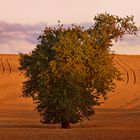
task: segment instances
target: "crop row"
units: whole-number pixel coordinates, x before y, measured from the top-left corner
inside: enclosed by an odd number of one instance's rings
[[[134,69],[125,62],[124,61],[123,59],[118,56],[117,58],[119,59],[115,60],[117,59],[114,60],[117,65],[121,67],[120,68],[124,71],[126,76],[124,77],[126,77],[125,80],[126,86],[130,81],[131,80],[133,84],[137,84],[136,83],[137,78],[136,80],[136,74]],[[133,78],[130,78],[130,72],[129,72],[130,70],[132,74],[131,77]]]
[[[6,74],[4,73],[8,73],[8,75],[10,75],[12,71],[12,69],[11,64],[10,64],[8,59],[7,58],[4,62],[2,58],[1,57],[0,62],[1,67],[0,65],[1,68],[0,71],[1,71],[1,75]]]

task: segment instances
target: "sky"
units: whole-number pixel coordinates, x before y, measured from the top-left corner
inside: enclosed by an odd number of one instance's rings
[[[134,19],[137,25],[140,26],[140,10],[139,6],[140,4],[140,0],[0,0],[0,53],[18,53],[20,52],[27,53],[33,49],[37,43],[37,38],[41,33],[45,26],[49,26],[56,25],[59,19],[63,24],[70,24],[74,23],[86,25],[93,22],[94,16],[98,13],[103,13],[107,12],[111,14],[116,15],[123,17],[127,15],[134,15]],[[121,42],[115,43],[113,49],[116,53],[125,54],[140,54],[140,37],[138,36],[136,37],[127,37]]]

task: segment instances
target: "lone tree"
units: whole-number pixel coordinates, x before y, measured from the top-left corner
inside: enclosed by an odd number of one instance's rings
[[[105,13],[106,14],[100,14],[94,17],[95,22],[93,26],[88,29],[84,29],[84,27],[73,25],[65,29],[62,24],[57,27],[46,27],[43,33],[39,37],[39,42],[36,47],[31,53],[27,54],[20,54],[20,70],[23,71],[27,79],[23,84],[23,97],[32,97],[36,104],[36,108],[42,117],[41,121],[44,123],[51,124],[61,123],[61,128],[69,128],[71,123],[76,123],[85,118],[89,118],[94,112],[94,106],[100,105],[100,99],[106,99],[107,93],[114,90],[115,86],[114,80],[120,80],[120,72],[116,68],[113,62],[113,54],[110,48],[112,45],[112,41],[116,41],[121,38],[126,34],[136,35],[138,29],[133,21],[133,16],[123,18]]]

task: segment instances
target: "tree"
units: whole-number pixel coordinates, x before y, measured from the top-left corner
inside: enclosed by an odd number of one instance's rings
[[[88,29],[84,29],[84,27],[73,25],[65,29],[60,23],[57,28],[53,27],[46,27],[43,33],[39,37],[39,42],[36,47],[31,53],[27,54],[20,54],[20,70],[23,71],[28,80],[23,83],[23,97],[32,97],[36,104],[36,108],[42,117],[41,121],[48,124],[52,123],[53,124],[60,123],[62,128],[69,128],[71,123],[76,123],[85,118],[89,119],[89,118],[94,112],[94,107],[101,104],[100,99],[106,99],[107,93],[114,90],[115,86],[115,80],[121,80],[120,73],[115,66],[113,62],[113,53],[110,49],[113,40],[117,41],[118,39],[123,37],[123,35],[128,34],[136,34],[138,30],[133,21],[133,16],[124,18],[120,18],[106,13],[95,16],[95,24]]]

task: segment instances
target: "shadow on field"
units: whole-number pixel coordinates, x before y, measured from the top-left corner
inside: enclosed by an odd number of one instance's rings
[[[20,129],[25,128],[29,129],[27,128],[31,129],[29,128],[36,129],[36,128],[39,129],[60,129],[60,125],[17,125],[11,124],[13,125],[6,125],[8,124],[4,125],[6,124],[2,125],[1,123],[0,128],[22,128]],[[75,124],[77,125],[71,125],[70,129],[79,128],[84,128],[82,129],[87,128],[100,128],[104,126],[94,125],[87,125],[83,124],[85,125]]]
[[[58,126],[53,126],[55,125],[50,126],[46,125],[15,125],[11,124],[13,125],[0,125],[0,128],[39,128],[43,129],[41,128],[46,129],[54,129],[60,127]]]

